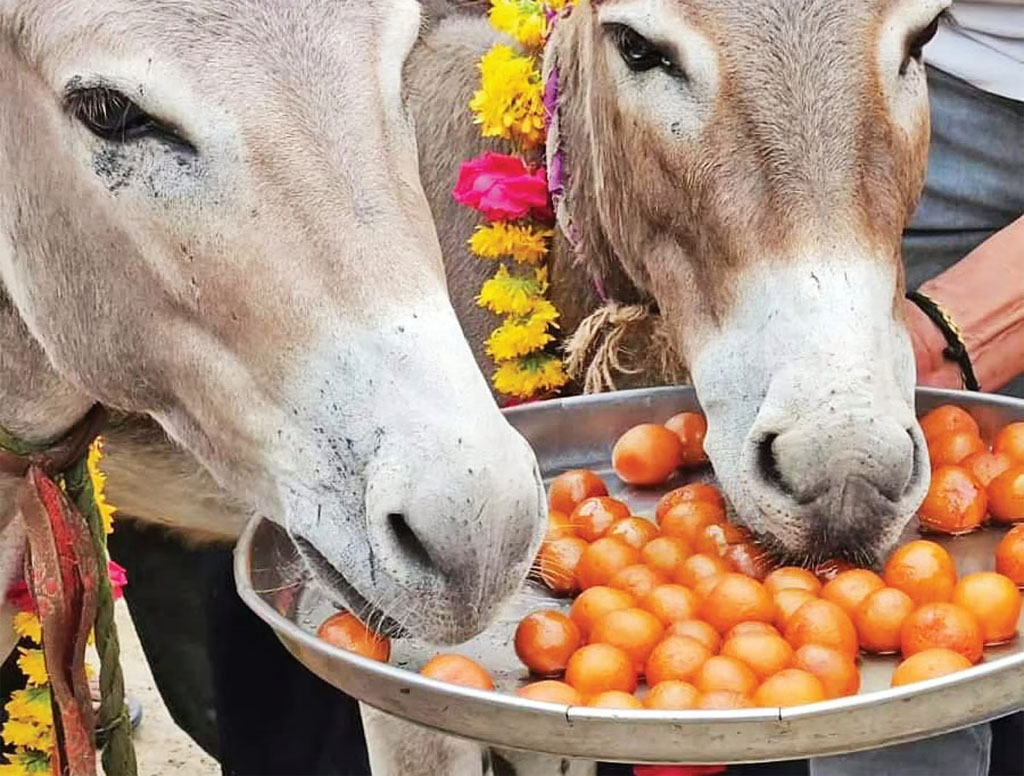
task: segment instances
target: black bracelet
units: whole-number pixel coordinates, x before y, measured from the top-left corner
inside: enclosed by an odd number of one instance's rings
[[[937,303],[926,295],[917,291],[910,291],[905,296],[911,301],[939,328],[947,342],[947,346],[943,352],[945,358],[957,364],[960,370],[965,388],[971,391],[979,391],[980,387],[975,375],[968,351],[959,328],[945,310]]]

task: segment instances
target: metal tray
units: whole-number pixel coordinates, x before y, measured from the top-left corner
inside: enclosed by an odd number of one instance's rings
[[[597,709],[561,706],[522,699],[508,693],[528,679],[510,644],[516,624],[526,612],[545,607],[566,609],[569,604],[530,584],[488,631],[456,650],[483,663],[492,673],[500,692],[484,692],[441,683],[414,673],[437,648],[405,640],[395,641],[391,665],[377,663],[327,645],[313,635],[317,624],[335,610],[313,589],[292,581],[285,570],[293,567],[294,552],[283,531],[267,521],[253,521],[236,547],[235,571],[239,594],[274,630],[295,657],[327,682],[374,707],[434,729],[498,746],[606,761],[712,763],[769,761],[850,752],[926,737],[997,717],[1024,707],[1024,651],[1019,641],[986,651],[984,662],[964,672],[891,690],[888,683],[897,658],[865,658],[862,663],[862,691],[856,696],[794,708],[671,712]],[[612,492],[630,503],[637,514],[652,515],[657,494],[636,492],[618,482],[608,467],[611,446],[620,433],[639,422],[657,422],[698,406],[692,389],[664,388],[564,399],[510,409],[506,415],[533,445],[546,478],[571,467],[592,467],[604,475]],[[999,396],[920,389],[917,404],[921,412],[948,401],[970,410],[988,436],[1007,422],[1024,419],[1024,402]],[[943,542],[956,558],[960,574],[991,568],[1000,531],[990,530]]]

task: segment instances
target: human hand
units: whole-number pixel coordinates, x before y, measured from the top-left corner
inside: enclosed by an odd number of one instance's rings
[[[943,353],[947,344],[941,331],[915,303],[905,300],[905,316],[914,352],[918,385],[939,388],[958,389],[963,387],[962,377],[958,365],[946,359]]]

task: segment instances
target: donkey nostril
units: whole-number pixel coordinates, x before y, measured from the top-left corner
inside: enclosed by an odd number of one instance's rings
[[[767,434],[760,442],[758,446],[758,466],[765,481],[788,496],[795,497],[793,490],[780,471],[774,449],[774,444],[778,436],[777,434]]]
[[[398,549],[409,561],[418,566],[425,568],[432,568],[436,565],[427,548],[409,525],[404,515],[399,513],[388,513],[387,518],[388,524]]]

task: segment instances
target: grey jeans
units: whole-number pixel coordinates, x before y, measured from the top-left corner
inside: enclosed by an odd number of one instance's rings
[[[908,287],[913,288],[948,268],[997,231],[1024,214],[1024,104],[988,94],[934,69],[928,71],[932,118],[932,139],[925,193],[903,245]],[[810,776],[987,776],[992,743],[990,726],[985,724],[930,739],[856,754],[814,759],[810,764]],[[1024,398],[1024,376],[1020,376],[1001,392]]]

